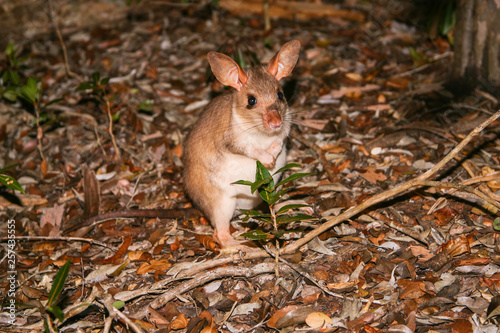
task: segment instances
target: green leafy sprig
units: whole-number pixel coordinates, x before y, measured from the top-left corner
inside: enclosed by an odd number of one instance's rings
[[[290,187],[282,189],[282,185],[287,184],[297,179],[316,174],[314,173],[295,173],[276,183],[275,182],[273,176],[296,167],[301,167],[301,165],[294,163],[287,164],[272,174],[267,170],[261,162],[257,161],[255,181],[241,180],[232,183],[237,184],[250,186],[252,194],[258,191],[259,195],[269,206],[270,213],[262,213],[255,210],[240,210],[243,214],[247,215],[246,219],[253,218],[259,221],[264,222],[273,226],[273,230],[269,232],[262,230],[255,230],[241,235],[253,240],[263,240],[271,238],[281,239],[286,231],[280,230],[280,226],[291,222],[303,220],[314,219],[315,217],[305,214],[297,214],[289,215],[293,210],[308,206],[303,204],[292,204],[283,206],[276,210],[275,206],[282,197],[292,189]]]

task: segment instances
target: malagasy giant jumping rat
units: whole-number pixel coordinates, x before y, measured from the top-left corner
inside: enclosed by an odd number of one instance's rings
[[[223,248],[239,248],[243,246],[230,235],[230,221],[238,209],[252,209],[261,202],[257,193],[251,194],[250,187],[231,183],[240,180],[255,180],[256,161],[260,161],[272,173],[285,165],[286,155],[285,141],[289,133],[291,125],[291,117],[279,80],[289,75],[295,66],[299,56],[300,44],[296,39],[284,44],[265,68],[260,66],[243,69],[228,56],[210,51],[207,56],[213,73],[220,82],[235,89],[229,93],[219,96],[209,103],[185,140],[183,149],[184,181],[186,191],[195,204],[206,214],[215,229],[214,236]],[[281,175],[274,175],[276,181]]]

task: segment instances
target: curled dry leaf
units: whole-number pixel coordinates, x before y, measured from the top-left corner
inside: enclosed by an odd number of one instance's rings
[[[42,174],[44,178],[47,174],[48,170],[48,164],[46,158],[43,158],[43,159],[40,165],[40,169],[42,173]]]
[[[141,275],[146,273],[158,271],[162,272],[166,272],[170,267],[172,264],[166,259],[163,259],[159,260],[151,260],[150,262],[146,262],[142,264],[141,264],[137,270],[137,274]]]
[[[188,321],[185,315],[181,313],[177,317],[173,319],[169,326],[173,330],[178,330],[186,328],[188,324]]]
[[[195,235],[196,240],[201,243],[204,247],[214,252],[218,252],[220,248],[219,247],[218,245],[212,237],[207,235]]]
[[[346,292],[354,290],[356,288],[358,281],[346,281],[348,282],[331,283],[327,284],[327,288],[336,292]]]
[[[128,248],[132,242],[132,237],[128,236],[124,238],[124,240],[120,247],[117,251],[112,257],[104,259],[102,262],[105,264],[110,264],[114,263],[125,255],[126,252]]]
[[[170,249],[175,252],[176,251],[180,248],[180,240],[176,235],[174,242],[170,244]]]
[[[129,251],[128,254],[129,259],[133,262],[136,261],[143,261],[150,260],[153,258],[151,254],[149,252],[141,251]]]

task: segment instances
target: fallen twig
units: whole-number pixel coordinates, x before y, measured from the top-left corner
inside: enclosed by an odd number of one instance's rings
[[[192,289],[203,285],[211,281],[227,277],[243,277],[250,278],[262,274],[275,272],[275,263],[262,263],[248,267],[223,267],[217,268],[211,271],[205,271],[199,273],[191,279],[167,291],[155,299],[150,305],[151,307],[155,309],[159,308],[178,296]],[[139,310],[130,316],[133,318],[143,318],[147,311],[148,306],[144,306]]]
[[[79,75],[71,71],[68,60],[67,50],[65,45],[64,40],[59,27],[58,23],[56,22],[55,15],[53,11],[52,2],[53,1],[49,0],[48,3],[49,7],[50,17],[56,31],[63,53],[65,67],[67,75],[76,78],[81,82],[84,80]]]
[[[108,248],[114,251],[118,249],[103,242],[88,238],[72,237],[60,237],[38,236],[15,236],[16,241],[55,241],[74,242],[74,241],[90,243],[96,245]],[[1,237],[0,242],[6,242],[10,239],[7,237]]]

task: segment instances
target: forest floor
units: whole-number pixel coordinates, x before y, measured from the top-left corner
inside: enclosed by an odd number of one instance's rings
[[[422,14],[412,4],[398,1],[343,1],[341,16],[273,18],[271,31],[265,33],[261,14],[235,14],[211,3],[199,4],[147,0],[127,6],[119,1],[31,1],[0,24],[5,31],[2,48],[13,39],[15,52],[0,54],[3,99],[0,105],[0,168],[16,164],[4,173],[17,179],[26,193],[3,188],[0,200],[0,284],[4,308],[0,314],[0,330],[7,332],[43,331],[45,321],[49,331],[74,332],[270,332],[279,331],[364,332],[497,332],[496,318],[500,313],[500,244],[498,219],[500,204],[500,141],[497,121],[470,137],[466,136],[495,113],[500,103],[482,86],[465,96],[456,97],[445,88],[453,56],[452,47],[446,38],[429,39]],[[222,256],[210,235],[213,230],[205,218],[120,218],[86,224],[84,220],[98,213],[130,209],[187,209],[193,206],[183,190],[182,141],[208,102],[226,89],[209,75],[206,53],[214,50],[249,63],[267,63],[285,42],[294,39],[301,41],[300,59],[290,77],[282,80],[295,125],[288,141],[288,162],[302,165],[284,173],[316,173],[284,185],[290,191],[280,199],[282,204],[307,204],[315,219],[294,221],[281,226],[285,231],[279,264],[275,259],[274,240],[254,244],[269,250]],[[233,219],[234,234],[270,228],[255,219],[245,220],[243,215]],[[451,151],[465,139],[472,140],[457,153]],[[30,85],[29,77],[42,83],[37,88]],[[10,229],[15,229],[14,243],[8,241]],[[28,97],[11,93],[20,87]],[[59,32],[46,15],[51,13]]]

